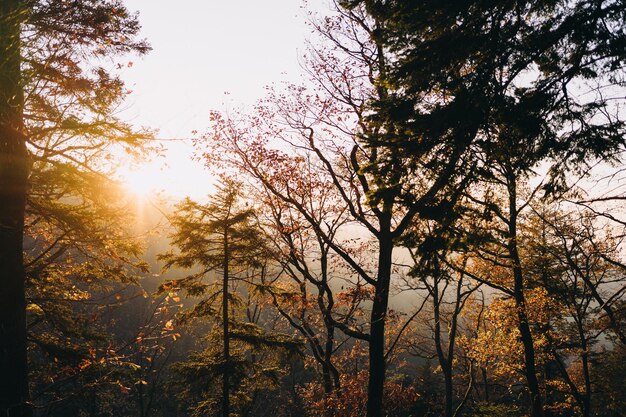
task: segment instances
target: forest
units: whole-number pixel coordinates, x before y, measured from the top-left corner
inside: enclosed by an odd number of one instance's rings
[[[120,74],[153,49],[141,30],[141,16],[120,0],[0,0],[0,415],[10,417],[204,416],[419,417],[626,417],[626,67],[626,0],[330,0],[324,12],[306,13],[310,35],[301,55],[301,82],[270,83],[254,105],[207,111],[203,128],[192,135],[193,161],[205,167],[203,178],[187,178],[191,184],[214,184],[206,197],[141,199],[115,173],[129,163],[138,166],[167,154],[157,129],[128,122],[118,111],[133,93]]]

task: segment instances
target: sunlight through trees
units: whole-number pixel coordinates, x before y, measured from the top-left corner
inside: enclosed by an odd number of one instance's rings
[[[131,93],[119,76],[151,48],[140,34],[140,18],[118,0],[5,0],[0,3],[0,411],[1,416],[318,416],[323,417],[442,416],[615,417],[624,416],[626,319],[624,153],[626,142],[626,4],[618,0],[436,2],[432,1],[335,0],[322,13],[303,8],[310,34],[301,58],[301,82],[272,83],[254,105],[208,110],[206,124],[191,138],[156,139],[156,131],[126,122],[120,112]],[[163,183],[157,173],[167,161],[169,141],[183,141],[196,150],[187,163],[202,163],[206,174],[185,175],[184,184]],[[212,190],[208,196],[179,196],[193,187]]]

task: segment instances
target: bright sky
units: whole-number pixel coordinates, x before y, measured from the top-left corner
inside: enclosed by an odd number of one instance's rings
[[[305,24],[305,11],[300,0],[181,0],[174,3],[170,0],[124,0],[130,11],[139,11],[143,35],[152,45],[153,51],[146,56],[135,60],[132,67],[124,71],[123,77],[132,93],[121,116],[135,124],[158,129],[160,138],[168,139],[189,138],[193,130],[206,131],[209,110],[244,105],[251,104],[263,95],[263,86],[284,79],[296,79],[300,71],[299,58],[303,53],[310,30]],[[167,142],[166,157],[124,174],[133,188],[160,189],[176,197],[188,195],[199,199],[211,189],[208,175],[199,164],[190,161],[192,150],[190,143]],[[323,11],[326,0],[310,0],[309,5]]]

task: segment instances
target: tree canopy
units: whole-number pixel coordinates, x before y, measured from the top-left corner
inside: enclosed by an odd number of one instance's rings
[[[626,223],[620,215],[626,122],[622,112],[626,101],[626,4],[620,0],[457,1],[335,0],[325,15],[308,14],[311,36],[302,59],[303,81],[271,85],[253,106],[210,111],[205,132],[194,136],[195,158],[208,169],[207,177],[187,179],[217,184],[206,200],[187,198],[172,204],[146,200],[144,210],[158,212],[165,221],[141,236],[133,236],[132,209],[114,174],[123,158],[149,158],[154,132],[122,120],[117,112],[129,93],[118,73],[151,49],[140,33],[139,15],[130,13],[121,0],[4,0],[0,5],[0,412],[9,416],[56,415],[96,416],[293,415],[322,416],[496,416],[615,417],[622,416],[626,293],[624,245]]]

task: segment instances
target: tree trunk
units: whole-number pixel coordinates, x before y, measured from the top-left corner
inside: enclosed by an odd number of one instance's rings
[[[229,343],[229,313],[228,304],[229,266],[229,252],[228,229],[224,233],[224,250],[223,273],[223,324],[223,339],[224,361],[223,386],[223,417],[229,417],[230,402],[229,398],[230,360]]]
[[[585,391],[582,397],[582,417],[590,417],[591,413],[591,396],[592,388],[590,372],[589,355],[589,348],[583,326],[583,319],[582,317],[577,320],[578,331],[581,342],[581,349],[582,351],[581,356],[582,368],[584,380]]]
[[[535,359],[535,354],[532,335],[526,313],[526,308],[525,299],[523,293],[522,275],[515,272],[515,292],[515,301],[518,314],[518,327],[524,351],[525,374],[531,398],[531,417],[541,417],[544,415],[543,410],[543,404],[538,381],[536,374]],[[520,268],[515,268],[516,271]]]
[[[481,374],[483,382],[484,392],[484,399],[485,403],[490,401],[489,396],[489,388],[487,372],[486,368],[482,367],[481,368]]]
[[[451,355],[447,357],[443,350],[441,332],[441,325],[440,306],[444,295],[439,293],[439,289],[440,277],[437,271],[433,284],[431,296],[433,301],[433,310],[435,323],[434,326],[434,337],[435,345],[438,361],[444,375],[445,388],[444,417],[451,417],[453,412],[452,358]],[[454,343],[453,339],[449,339],[448,343]],[[438,264],[436,264],[436,270],[439,270]]]
[[[543,417],[544,415],[542,398],[536,372],[535,361],[535,353],[532,334],[530,328],[527,315],[527,311],[524,293],[524,285],[523,274],[517,244],[517,221],[518,213],[516,204],[517,200],[516,195],[516,180],[514,176],[508,177],[509,199],[509,235],[508,250],[510,259],[512,264],[514,283],[514,296],[518,319],[518,328],[524,351],[525,374],[531,399],[531,417]]]
[[[326,340],[322,365],[325,394],[329,395],[340,388],[339,374],[332,362],[332,355],[334,351],[334,326],[325,319],[326,330],[327,328]]]
[[[20,56],[20,23],[23,17],[20,0],[1,0],[0,5],[0,416],[32,416],[29,400],[27,361],[25,294],[25,273],[23,259],[23,235],[29,161],[23,129],[23,92],[21,83]]]
[[[369,377],[367,411],[367,417],[381,417],[385,376],[385,328],[386,314],[388,305],[392,258],[393,243],[389,232],[386,234],[382,233],[379,239],[379,253],[377,281],[375,295],[373,302],[370,323],[371,329],[369,351]],[[387,228],[381,227],[381,230],[390,230]]]

